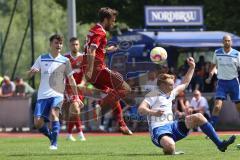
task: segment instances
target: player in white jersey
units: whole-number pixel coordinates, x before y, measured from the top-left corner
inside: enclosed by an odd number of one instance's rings
[[[210,122],[211,122],[213,126],[215,126],[218,120],[219,115],[222,107],[223,102],[227,97],[227,95],[229,95],[232,101],[235,103],[238,110],[240,113],[240,93],[238,75],[238,69],[240,65],[240,55],[239,51],[236,50],[231,47],[232,45],[232,41],[231,36],[227,35],[226,34],[223,38],[223,48],[217,49],[214,54],[213,59],[213,64],[211,64],[211,65],[209,73],[209,78],[205,80],[207,81],[205,82],[210,83],[212,77],[217,67],[217,76],[218,80],[216,89],[215,102],[215,103]]]
[[[234,142],[236,137],[232,136],[227,140],[221,141],[217,135],[213,127],[201,113],[192,114],[186,113],[185,120],[178,120],[174,121],[172,109],[172,102],[179,93],[186,89],[192,77],[194,72],[195,64],[194,59],[190,57],[187,60],[189,67],[189,69],[184,78],[181,84],[174,88],[174,76],[167,74],[160,74],[158,78],[158,82],[159,90],[150,92],[145,98],[138,108],[139,113],[142,114],[147,115],[152,142],[157,146],[163,148],[164,154],[176,154],[175,149],[175,142],[180,140],[187,136],[190,128],[200,127],[205,134],[212,140],[220,151],[224,152],[230,144]]]
[[[67,77],[71,86],[73,86],[74,93],[77,95],[77,90],[75,81],[73,77],[73,73],[69,59],[65,57],[60,54],[63,44],[63,40],[62,36],[56,34],[50,37],[50,53],[43,54],[38,57],[34,64],[29,72],[29,75],[32,76],[39,71],[41,74],[41,79],[39,88],[38,93],[38,98],[35,109],[34,114],[34,121],[35,127],[39,129],[39,131],[49,138],[51,144],[50,147],[51,150],[57,150],[57,140],[60,129],[59,116],[59,111],[63,102],[63,94],[65,85],[63,80]],[[47,124],[51,119],[51,132],[49,129]],[[78,102],[81,106],[83,104],[78,98]]]

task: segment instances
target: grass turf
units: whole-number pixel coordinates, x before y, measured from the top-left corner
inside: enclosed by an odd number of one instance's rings
[[[167,160],[171,159],[184,160],[218,160],[222,159],[227,160],[235,160],[240,159],[240,150],[236,149],[236,144],[240,142],[240,140],[236,140],[235,144],[231,145],[225,153],[218,151],[214,144],[210,140],[206,140],[203,136],[191,136],[177,143],[177,150],[185,151],[185,155],[167,156],[163,155],[162,150],[154,146],[150,140],[149,136],[88,136],[86,142],[68,142],[62,136],[59,141],[59,149],[56,151],[51,151],[48,149],[49,145],[48,139],[44,137],[36,138],[0,138],[0,160],[27,160],[32,159],[41,160],[54,159],[61,160],[59,159],[66,160],[91,159],[98,160],[105,159],[103,160],[112,159],[137,160],[156,159]],[[222,138],[226,138],[226,136],[222,136]]]

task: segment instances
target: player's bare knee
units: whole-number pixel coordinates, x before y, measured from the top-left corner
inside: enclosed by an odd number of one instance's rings
[[[207,122],[207,120],[201,113],[197,113],[195,114],[196,118],[196,124],[199,125],[203,124],[203,123]]]
[[[171,142],[167,143],[166,143],[163,149],[164,154],[170,155],[174,153],[175,151],[175,143]]]
[[[201,113],[197,113],[186,117],[185,121],[186,123],[187,128],[194,128],[202,124],[202,117]]]
[[[173,154],[175,150],[175,143],[173,139],[167,136],[163,136],[160,141],[160,143],[163,148],[164,155],[165,154]]]
[[[44,124],[44,120],[42,118],[38,117],[37,117],[35,118],[34,119],[34,125],[37,129],[41,128]]]
[[[50,113],[51,119],[53,121],[58,121],[59,119],[59,109],[57,108],[53,108],[51,111],[51,115]]]
[[[221,110],[221,105],[217,104],[219,105],[215,105],[214,110],[220,112]]]
[[[76,110],[76,114],[79,115],[80,115],[80,109],[78,107]]]
[[[74,105],[73,104],[70,108],[70,112],[69,110],[70,115],[74,116],[75,115],[79,115],[80,114],[80,110],[78,106]]]
[[[220,113],[222,106],[222,102],[217,100],[215,103],[213,111],[213,113]]]
[[[197,120],[203,119],[205,117],[200,113],[196,113],[195,115]]]
[[[75,105],[75,113],[79,115],[80,113],[80,106],[79,105]]]

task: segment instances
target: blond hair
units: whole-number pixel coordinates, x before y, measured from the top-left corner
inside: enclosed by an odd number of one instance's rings
[[[174,80],[175,79],[174,75],[169,75],[171,74],[162,73],[164,74],[159,74],[157,82],[158,87],[161,83],[165,83],[168,82],[169,78],[170,79]]]

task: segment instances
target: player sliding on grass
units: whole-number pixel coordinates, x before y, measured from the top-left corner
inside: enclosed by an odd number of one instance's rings
[[[236,138],[233,134],[228,140],[220,140],[213,127],[201,113],[191,114],[187,113],[185,120],[173,121],[172,102],[178,94],[184,90],[188,85],[191,80],[192,76],[194,72],[195,64],[194,59],[190,57],[186,60],[189,66],[189,69],[184,78],[182,84],[174,88],[174,76],[167,74],[160,74],[158,78],[158,82],[159,90],[150,92],[143,101],[140,105],[138,110],[140,114],[147,115],[152,142],[157,146],[163,148],[164,154],[176,154],[175,149],[175,142],[176,142],[186,137],[189,132],[188,130],[199,126],[204,133],[211,139],[220,151],[224,152],[230,144],[234,143]]]

